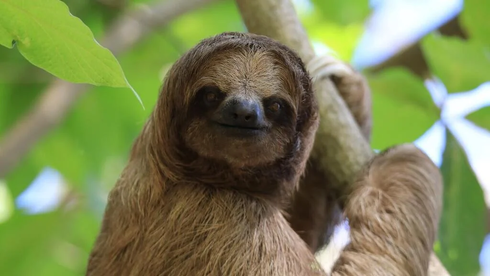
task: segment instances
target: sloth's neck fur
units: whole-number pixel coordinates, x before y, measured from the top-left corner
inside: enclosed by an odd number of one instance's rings
[[[292,168],[292,161],[288,159],[283,160],[279,160],[273,163],[259,167],[244,168],[242,169],[230,168],[227,164],[216,162],[202,158],[193,160],[193,167],[200,168],[192,174],[192,178],[183,180],[175,184],[188,183],[194,183],[209,186],[210,189],[235,191],[242,194],[250,196],[257,199],[261,199],[282,209],[286,207],[296,187],[297,182],[296,173]]]
[[[184,183],[205,185],[220,190],[230,190],[245,194],[274,204],[280,208],[285,208],[289,203],[290,199],[296,188],[301,172],[297,172],[302,167],[297,164],[300,159],[295,151],[296,147],[292,144],[290,152],[283,158],[264,165],[253,167],[236,168],[231,166],[223,161],[214,160],[202,157],[182,145],[176,145],[180,156],[167,160],[162,158],[158,160],[165,165],[163,169],[154,165],[152,175],[158,175],[159,178],[167,178],[167,185],[181,185]],[[178,177],[172,178],[168,173]],[[175,164],[179,164],[177,170]]]
[[[100,251],[111,250],[101,255],[110,266],[102,271],[106,273],[96,275],[208,275],[212,276],[225,275],[269,275],[274,276],[323,275],[313,256],[305,244],[289,226],[279,209],[265,201],[239,192],[226,189],[218,189],[197,183],[187,183],[180,185],[167,185],[158,188],[154,183],[149,183],[143,172],[137,172],[132,169],[141,168],[139,164],[130,163],[111,195],[109,211],[115,212],[107,214],[100,239],[106,239],[99,244]],[[125,179],[124,175],[136,177]]]
[[[152,172],[155,168],[145,154],[137,154],[133,151],[130,161],[109,197],[109,201],[101,231],[91,258],[93,275],[194,275],[198,276],[205,275],[215,276],[228,275],[247,276],[251,275],[296,276],[325,275],[304,242],[292,229],[282,214],[282,210],[271,197],[274,193],[262,197],[257,193],[221,186],[210,185],[205,181],[187,181],[176,183],[168,178]],[[251,185],[261,185],[280,184],[274,182],[274,171],[269,171],[268,180],[261,175],[245,174],[238,178],[241,181],[249,180]]]

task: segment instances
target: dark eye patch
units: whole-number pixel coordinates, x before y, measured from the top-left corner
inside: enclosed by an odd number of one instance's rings
[[[217,86],[205,86],[198,90],[198,97],[200,97],[200,101],[201,99],[205,105],[212,106],[218,104],[224,99],[225,95]]]
[[[226,95],[216,86],[205,86],[201,88],[200,88],[196,94],[194,101],[194,106],[202,111],[213,109],[219,106],[220,103],[222,102]]]
[[[199,117],[208,116],[218,108],[220,104],[225,98],[226,94],[221,91],[217,86],[202,86],[196,93],[194,97],[191,102],[188,112],[187,116],[192,117]],[[209,96],[210,94],[214,94],[214,96]]]
[[[273,122],[280,125],[286,126],[290,126],[295,123],[293,122],[294,118],[293,110],[288,101],[277,96],[273,96],[263,100],[263,105],[267,118]]]

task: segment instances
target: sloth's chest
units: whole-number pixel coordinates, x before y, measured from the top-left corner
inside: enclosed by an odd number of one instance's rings
[[[238,199],[232,203],[225,198],[219,199],[203,199],[186,204],[176,204],[170,208],[165,208],[166,212],[160,215],[161,223],[151,231],[151,226],[145,236],[145,240],[140,242],[142,252],[154,252],[153,256],[142,254],[148,258],[161,260],[157,266],[141,268],[149,272],[157,270],[157,275],[208,275],[212,276],[225,275],[250,276],[263,275],[274,276],[323,275],[313,256],[306,247],[304,243],[293,231],[279,212],[267,210],[253,202],[245,204]]]

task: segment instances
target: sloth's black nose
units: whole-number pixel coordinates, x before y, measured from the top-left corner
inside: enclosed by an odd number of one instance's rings
[[[222,123],[229,126],[239,127],[246,128],[261,128],[263,124],[262,114],[260,106],[260,103],[251,99],[234,98],[227,102],[221,111]]]

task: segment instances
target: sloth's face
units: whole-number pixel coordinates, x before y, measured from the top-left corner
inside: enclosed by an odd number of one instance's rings
[[[193,96],[188,104],[189,108],[188,122],[184,127],[183,136],[188,147],[203,156],[224,161],[235,167],[254,166],[274,161],[284,156],[294,140],[296,133],[297,106],[299,102],[300,92],[285,64],[264,52],[254,53],[236,50],[232,52],[223,53],[209,60],[201,70],[199,79],[193,84]]]

